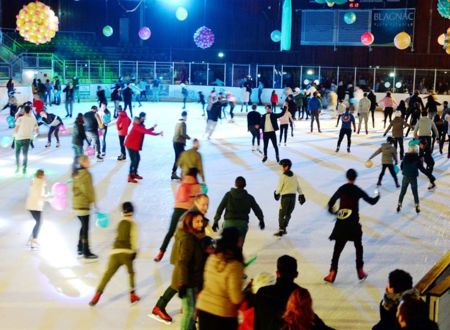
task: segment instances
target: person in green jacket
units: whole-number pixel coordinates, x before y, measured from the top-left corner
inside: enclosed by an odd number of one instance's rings
[[[78,244],[78,256],[84,256],[85,259],[96,260],[98,257],[90,251],[88,235],[91,204],[95,204],[96,200],[92,177],[88,169],[90,165],[89,157],[85,155],[81,155],[78,159],[78,168],[75,169],[73,175],[73,208],[81,223],[81,227]]]
[[[248,230],[249,214],[252,209],[259,221],[260,230],[264,230],[265,226],[263,213],[253,196],[249,194],[245,189],[246,185],[246,181],[244,177],[240,176],[235,179],[235,187],[225,194],[217,210],[212,228],[216,232],[219,227],[219,221],[224,210],[225,211],[223,228],[236,227],[239,231],[241,239],[241,245],[242,247]]]
[[[172,275],[171,287],[177,290],[179,296],[182,300],[182,304],[183,316],[181,322],[181,330],[195,330],[195,309],[196,297],[203,284],[203,271],[206,260],[206,256],[202,246],[201,241],[205,236],[205,223],[203,213],[196,211],[187,211],[183,217],[182,222],[175,236],[175,243],[173,247],[170,262],[175,266]]]
[[[193,139],[193,145],[191,149],[182,152],[177,161],[177,166],[181,168],[183,176],[186,175],[190,168],[197,168],[200,176],[205,183],[205,176],[203,167],[202,156],[198,151],[200,147],[200,141],[197,139]]]
[[[370,157],[369,160],[373,159],[376,156],[381,153],[382,155],[382,169],[378,179],[377,186],[381,186],[383,177],[386,170],[388,168],[395,182],[397,188],[400,187],[394,167],[394,163],[396,166],[398,161],[397,158],[397,152],[394,146],[393,147],[394,142],[393,138],[389,136],[386,143],[383,143],[380,148],[375,151]]]
[[[113,245],[106,272],[105,272],[94,296],[89,303],[90,306],[95,306],[98,302],[107,284],[116,272],[122,265],[126,265],[129,274],[130,294],[130,302],[133,304],[139,301],[140,297],[135,294],[135,275],[133,267],[133,262],[137,255],[138,245],[137,224],[133,219],[134,207],[131,202],[126,202],[122,204],[122,215],[123,219],[119,222],[117,229],[117,235]]]

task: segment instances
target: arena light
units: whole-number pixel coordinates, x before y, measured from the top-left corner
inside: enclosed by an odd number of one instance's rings
[[[226,55],[222,52],[219,52],[218,55],[219,58],[222,58]]]
[[[314,73],[314,71],[310,69],[308,70],[307,70],[306,74],[309,75],[313,75]]]

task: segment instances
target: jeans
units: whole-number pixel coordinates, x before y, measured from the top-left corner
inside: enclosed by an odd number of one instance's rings
[[[279,140],[281,145],[283,135],[284,133],[284,143],[286,143],[288,130],[289,126],[289,124],[284,124],[280,125],[280,135]]]
[[[255,144],[255,140],[256,140],[258,147],[260,144],[260,129],[253,126],[249,128],[250,132],[252,135],[252,146],[256,145]]]
[[[152,101],[157,102],[161,101],[160,100],[159,93],[160,95],[160,88],[158,87],[153,87],[152,90]]]
[[[195,309],[197,289],[193,288],[187,288],[186,292],[186,296],[182,298],[182,309],[183,313],[181,321],[180,330],[196,330],[194,315]]]
[[[103,129],[102,146],[102,153],[106,153],[106,137],[108,130],[108,126],[105,125]]]
[[[335,243],[333,253],[330,270],[338,271],[337,270],[338,268],[338,264],[340,256],[347,242],[346,240],[336,240]],[[354,241],[354,244],[356,252],[356,265],[357,269],[362,268],[364,264],[363,259],[363,248],[361,238],[358,238],[358,239]],[[336,220],[339,221],[341,220]]]
[[[388,168],[390,173],[392,176],[397,186],[398,182],[397,176],[394,169],[394,165],[392,164],[382,164],[382,169],[379,176],[378,181],[378,183],[382,184],[381,183],[382,179],[386,170],[386,168]]]
[[[231,220],[225,219],[223,226],[223,228],[228,228],[232,227],[236,228],[239,232],[239,235],[242,239],[242,244],[245,240],[245,238],[248,231],[248,222],[244,220]]]
[[[32,216],[36,223],[35,224],[32,231],[32,237],[33,239],[37,239],[41,224],[41,211],[34,210],[30,210],[30,212]]]
[[[75,157],[76,158],[84,154],[83,147],[83,145],[80,145],[72,144],[72,147],[74,151]]]
[[[375,109],[370,109],[371,115],[372,120],[373,128],[375,128],[375,117],[374,112],[375,114]]]
[[[263,142],[264,146],[263,148],[264,156],[267,157],[267,150],[269,142],[269,140],[271,141],[273,146],[275,150],[277,161],[278,161],[279,156],[279,152],[277,144],[276,133],[277,132],[274,131],[270,132],[263,132]]]
[[[405,195],[409,184],[411,184],[411,189],[414,197],[414,201],[417,206],[419,203],[418,191],[417,186],[417,177],[411,177],[403,176],[401,189],[399,197],[398,203],[401,204]]]
[[[95,146],[96,151],[99,156],[101,150],[100,145],[100,141],[98,133],[98,131],[86,131],[86,136],[90,144],[92,145],[92,141],[94,140]]]
[[[126,157],[126,153],[124,143],[126,136],[123,136],[119,135],[119,141],[121,153],[122,156]]]
[[[125,100],[124,102],[124,106],[123,111],[126,111],[129,106],[130,112],[130,118],[133,118],[132,107],[132,100]]]
[[[127,149],[129,154],[130,160],[130,165],[129,174],[132,175],[138,174],[137,173],[137,172],[140,160],[140,155],[139,151],[132,150],[128,148]]]
[[[368,131],[368,121],[369,113],[361,113],[359,117],[358,132],[359,133],[361,129],[362,123],[364,120],[366,134]]]
[[[316,120],[318,128],[319,133],[321,132],[320,127],[320,123],[319,118],[320,110],[318,109],[311,111],[311,132],[313,132],[313,127],[314,119]]]
[[[175,154],[175,158],[174,163],[172,169],[172,173],[175,173],[177,169],[177,163],[178,159],[181,154],[185,149],[185,145],[184,143],[174,142],[173,145]]]
[[[73,100],[77,99],[77,102],[80,103],[80,100],[79,87],[77,88],[73,88]]]
[[[117,118],[118,116],[118,114],[120,102],[119,100],[114,100],[114,118]]]
[[[337,147],[339,148],[342,141],[345,135],[347,136],[347,148],[350,149],[351,145],[351,138],[352,130],[349,128],[341,128],[339,135],[338,141],[337,143]]]
[[[169,243],[175,232],[181,217],[187,210],[188,209],[178,208],[174,208],[172,215],[171,220],[168,231],[166,235],[160,248],[161,251],[165,252]]]
[[[169,286],[158,300],[156,304],[156,306],[160,308],[165,310],[166,307],[172,298],[176,295],[177,291],[170,286]]]
[[[136,254],[128,253],[118,253],[110,255],[108,264],[107,268],[97,289],[98,292],[103,292],[106,286],[116,272],[122,265],[126,266],[129,276],[129,281],[130,291],[134,291],[135,287],[135,273],[133,267],[133,262]]]
[[[59,91],[55,91],[54,98],[54,104],[56,105],[60,105],[61,101],[61,91],[57,90]]]
[[[66,99],[68,98],[66,98],[65,102],[65,106],[66,114],[67,116],[72,117],[73,109],[73,99],[71,98]]]
[[[276,112],[276,108],[277,104],[272,102],[271,105],[272,112],[275,113]]]
[[[231,119],[235,118],[234,117],[234,113],[233,112],[235,107],[235,103],[233,102],[228,103],[230,104],[230,111],[229,111]]]
[[[51,136],[54,132],[54,135],[56,139],[58,144],[59,144],[59,130],[62,125],[63,124],[60,124],[56,126],[50,126],[48,133],[48,143],[51,143]]]
[[[214,131],[216,127],[217,123],[217,121],[210,120],[208,119],[205,133],[206,133],[208,138],[210,138]]]
[[[88,215],[84,215],[82,216],[78,216],[79,221],[80,219],[81,225],[80,232],[79,234],[78,251],[84,254],[85,256],[90,254],[89,241],[88,237],[89,227],[89,220],[90,216]]]
[[[402,160],[404,155],[404,150],[403,137],[398,137],[400,138],[394,138],[394,146],[397,150],[397,145],[399,145],[400,153],[400,160]]]
[[[18,170],[20,165],[19,164],[19,160],[21,151],[23,150],[23,161],[22,163],[23,167],[23,171],[26,172],[27,167],[28,155],[29,148],[31,140],[29,139],[25,139],[23,140],[15,140],[15,149],[16,165],[16,169]]]
[[[218,316],[198,309],[199,330],[208,330],[212,329],[217,330],[238,330],[238,321],[237,317],[224,317]]]
[[[392,107],[386,107],[384,110],[384,128],[386,127],[386,123],[388,118],[389,118],[389,123],[390,123],[392,119],[393,109]]]
[[[295,207],[295,205],[296,199],[295,201],[296,194],[287,194],[281,196],[280,206],[279,213],[278,222],[279,220],[279,229],[282,230],[286,230],[287,227],[289,223],[291,216],[292,213]]]

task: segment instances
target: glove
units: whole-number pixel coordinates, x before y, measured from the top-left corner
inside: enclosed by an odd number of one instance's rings
[[[185,286],[181,286],[178,290],[178,295],[180,299],[182,299],[186,296],[187,292],[187,288]]]
[[[306,202],[305,196],[302,194],[298,196],[298,200],[301,206],[302,205]]]
[[[219,223],[218,222],[214,222],[213,227],[212,225],[212,230],[215,232],[217,232],[219,228]]]
[[[259,226],[261,230],[264,230],[265,228],[265,224],[264,220],[262,220],[259,222]]]
[[[276,191],[274,191],[274,198],[277,202],[280,198],[280,194],[276,194]]]

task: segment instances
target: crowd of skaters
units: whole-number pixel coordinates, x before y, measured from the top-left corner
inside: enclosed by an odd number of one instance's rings
[[[280,257],[277,264],[277,284],[283,286],[285,280],[295,288],[279,297],[282,290],[263,288],[253,293],[252,282],[242,291],[244,280],[244,261],[242,250],[247,230],[250,210],[254,210],[263,231],[265,226],[263,212],[254,199],[245,189],[246,183],[244,176],[236,178],[234,187],[224,197],[211,226],[205,216],[207,208],[200,210],[195,201],[207,199],[207,195],[200,193],[199,174],[205,184],[202,160],[199,150],[200,141],[194,138],[192,149],[185,151],[186,140],[190,139],[186,128],[187,112],[183,111],[177,124],[173,140],[175,156],[171,179],[182,180],[177,190],[174,211],[168,233],[155,260],[160,262],[171,238],[175,233],[175,243],[172,248],[171,261],[175,266],[170,286],[152,310],[151,315],[165,322],[173,321],[164,308],[177,292],[182,301],[183,309],[182,329],[195,329],[195,315],[198,315],[199,329],[238,329],[237,314],[243,300],[247,309],[254,309],[253,314],[240,311],[253,320],[255,329],[329,329],[312,310],[312,300],[309,292],[292,282],[298,274],[296,260],[288,256]],[[98,259],[89,248],[88,232],[90,211],[95,205],[95,191],[89,170],[90,160],[84,153],[84,141],[95,146],[98,162],[105,155],[107,127],[111,116],[104,103],[100,103],[100,111],[95,105],[85,114],[78,114],[74,125],[73,142],[76,159],[73,175],[73,207],[81,223],[78,254],[88,260]],[[248,114],[249,122],[248,128],[252,133],[252,144],[258,143],[261,130],[264,143],[264,162],[267,158],[268,141],[272,141],[282,173],[274,194],[275,199],[281,199],[278,236],[286,235],[290,216],[294,208],[297,192],[300,205],[306,201],[297,178],[291,169],[293,163],[288,159],[279,160],[276,132],[279,120],[285,134],[280,134],[280,145],[288,129],[285,125],[293,124],[297,110],[301,114],[293,95],[288,94],[279,114],[274,113],[272,105],[265,106],[266,114],[255,119],[256,107]],[[356,249],[357,277],[361,280],[368,276],[363,270],[362,235],[358,212],[358,200],[362,198],[371,204],[378,202],[380,196],[370,197],[354,184],[357,174],[353,169],[346,172],[347,184],[340,187],[330,200],[328,209],[340,219],[350,219],[346,222],[338,221],[329,239],[336,240],[329,274],[323,279],[328,282],[335,282],[339,257],[347,241],[353,241]],[[134,207],[131,202],[122,204],[122,218],[106,272],[90,304],[95,305],[99,300],[109,280],[121,265],[125,265],[130,275],[130,301],[134,303],[140,300],[135,291],[133,264],[137,251],[137,227],[132,218]],[[132,128],[127,132],[132,121],[119,103],[117,110],[117,124],[121,153],[117,160],[125,160],[124,148],[128,149],[131,162],[128,182],[135,183],[144,178],[137,173],[144,134],[157,135],[154,127],[148,129],[144,127],[145,113],[133,118]],[[424,328],[432,326],[427,319],[423,302],[412,293],[403,297],[396,292],[394,309],[391,302],[380,306],[381,323],[387,311],[397,313],[396,318],[390,315],[391,329],[410,327],[414,324],[423,324]],[[436,112],[430,117],[425,106],[414,128],[414,134],[421,137],[420,143],[421,157],[414,146],[410,146],[404,157],[401,153],[400,159],[410,160],[409,154],[418,155],[413,162],[418,170],[424,159],[428,167],[423,171],[431,175],[433,164],[430,152],[433,133],[442,138],[436,127]],[[26,206],[36,221],[29,243],[38,247],[37,238],[45,193],[45,172],[39,169],[35,176]],[[16,121],[16,151],[21,148],[21,132],[37,131],[38,121],[33,121],[31,105],[25,105],[23,114]],[[320,132],[319,115],[322,108],[319,93],[314,91],[304,113],[311,116],[311,133],[315,119]],[[217,111],[217,118],[208,114],[208,121],[216,122],[224,112],[225,96],[208,97],[208,112]],[[339,140],[343,138],[342,129],[356,131],[355,118],[349,105],[341,115],[342,127]],[[415,199],[417,194],[417,181],[413,184],[414,175],[404,161],[403,172],[406,188],[401,190],[398,212],[408,184],[411,184]],[[387,143],[391,146],[388,153],[384,145],[373,156],[379,153],[383,154],[383,168],[379,180],[380,185],[385,168],[385,152],[392,156],[386,165],[397,162],[397,152],[392,146],[396,138],[389,137]],[[214,242],[207,234],[208,230],[219,231],[219,221],[224,210],[225,215],[221,238]],[[38,115],[52,128],[51,123],[63,121],[43,108]],[[260,314],[266,304],[275,300],[280,302],[279,310]],[[407,126],[408,107],[403,115],[399,108],[390,127],[398,116],[402,119],[402,130]],[[337,211],[332,207],[339,198],[340,205]],[[209,139],[215,127],[206,130]],[[103,132],[103,149],[100,145],[100,136]],[[54,128],[49,134],[49,147],[51,132],[58,138]],[[413,317],[407,308],[417,311]],[[221,290],[228,298],[224,302]],[[348,138],[348,152],[350,148],[350,134]],[[175,172],[181,167],[180,177]],[[448,112],[444,107],[444,120]],[[410,116],[417,109],[413,106]],[[385,115],[386,122],[391,117]],[[23,167],[26,172],[26,160]]]

